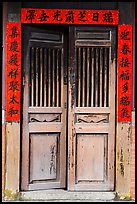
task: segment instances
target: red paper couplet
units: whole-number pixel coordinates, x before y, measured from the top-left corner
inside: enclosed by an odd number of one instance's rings
[[[132,100],[132,25],[119,25],[118,28],[118,122],[131,122],[131,118]]]
[[[56,24],[93,24],[116,25],[118,24],[119,16],[119,12],[116,10],[86,10],[62,9],[40,9],[24,8],[26,9],[21,9],[21,22],[24,23],[37,23]]]
[[[7,50],[7,57],[6,62],[7,66],[6,75],[7,80],[6,83],[6,120],[9,121],[19,121],[20,119],[20,103],[21,83],[21,23],[18,23],[10,22],[8,23],[7,24],[7,32],[6,36]]]

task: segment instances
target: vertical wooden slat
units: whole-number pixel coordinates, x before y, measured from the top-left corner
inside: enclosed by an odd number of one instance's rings
[[[91,79],[91,107],[93,107],[94,91],[94,48],[92,48],[92,66]]]
[[[109,73],[109,61],[111,60],[110,53],[110,48],[107,48],[107,108],[109,105],[109,78],[110,80]]]
[[[47,97],[46,98],[47,91],[47,50],[45,47],[44,52],[44,106],[47,106],[47,101],[46,103]]]
[[[43,68],[42,70],[43,66],[43,59],[42,55],[43,51],[42,53],[42,48],[40,48],[40,107],[42,107],[42,100],[43,86],[42,76],[43,74]]]
[[[60,61],[61,59],[60,63],[61,67],[60,65],[61,79],[61,83],[60,81],[61,84],[60,95],[61,103],[60,105],[61,107],[65,104],[62,104],[66,101],[63,101],[63,93],[62,95],[63,91],[63,77],[64,77],[63,73],[64,75],[63,70],[63,47],[61,50],[60,57]]]
[[[48,52],[48,105],[50,108],[51,94],[51,90],[50,92],[51,86],[51,50],[49,47]]]
[[[59,49],[57,49],[57,82],[56,86],[57,98],[57,107],[59,107]]]
[[[96,57],[95,55],[96,59],[96,68],[95,81],[95,107],[98,107],[98,48],[96,48]]]
[[[100,52],[100,107],[102,107],[102,69],[103,63],[102,65],[103,61],[103,51],[101,47]]]
[[[90,56],[90,52],[88,51],[90,51],[88,47],[87,50],[87,99],[86,97],[87,101],[87,104],[86,102],[88,108],[89,106],[89,90],[90,92],[89,87],[89,76],[90,78],[89,73],[89,64]]]
[[[62,59],[63,61],[62,57],[63,53],[63,49],[60,49],[59,62],[59,107],[60,107],[64,104],[61,104],[62,102],[61,98],[62,100],[62,94],[61,93],[62,87],[61,87],[63,84],[63,78],[62,74],[61,76],[63,67],[61,66],[63,66]]]
[[[85,48],[83,48],[83,56],[82,69],[82,78],[83,82],[82,93],[82,107],[86,106],[85,105],[85,59],[86,61],[85,56]]]
[[[38,61],[38,53],[39,51],[37,47],[36,50],[36,74],[35,72],[36,76],[36,95],[34,96],[36,99],[36,106],[38,106],[38,68],[39,70]]]
[[[34,106],[34,49],[32,46],[31,51],[31,74],[30,72],[31,76],[31,106]]]
[[[52,96],[53,94],[52,101],[52,105],[54,108],[55,104],[55,49],[53,49],[53,57],[52,61],[53,59],[53,64],[52,77],[52,84],[53,82],[52,87]]]
[[[107,48],[105,48],[104,55],[104,59],[105,57],[104,62],[104,107],[106,107],[106,103],[107,91]]]
[[[80,95],[81,91],[80,93],[81,88],[80,90],[81,82],[81,65],[80,61],[81,55],[81,48],[78,48],[78,68],[79,72],[78,77],[78,107],[80,107]]]

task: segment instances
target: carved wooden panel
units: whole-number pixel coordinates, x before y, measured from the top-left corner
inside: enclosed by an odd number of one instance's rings
[[[57,179],[57,165],[59,153],[58,150],[59,150],[58,143],[58,134],[31,134],[30,139],[30,183],[44,180],[55,179],[53,180]]]
[[[29,117],[29,123],[34,122],[61,122],[61,114],[30,114]]]
[[[76,117],[76,123],[108,123],[109,121],[109,115],[107,114],[77,114]]]

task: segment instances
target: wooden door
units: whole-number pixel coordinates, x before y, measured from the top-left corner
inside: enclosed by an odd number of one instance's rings
[[[22,190],[50,189],[53,188],[64,188],[66,185],[66,124],[66,110],[64,106],[67,95],[67,90],[64,81],[65,64],[64,51],[65,44],[63,32],[59,29],[52,28],[48,29],[42,25],[41,28],[36,26],[27,26],[23,25],[23,66],[24,70],[23,77],[23,111],[22,122],[23,120],[22,129],[22,162],[21,185]]]
[[[68,190],[76,190],[109,191],[114,190],[115,154],[115,84],[116,64],[115,29],[111,27],[103,27],[89,26],[77,27],[71,26],[69,33],[69,98],[68,121]]]

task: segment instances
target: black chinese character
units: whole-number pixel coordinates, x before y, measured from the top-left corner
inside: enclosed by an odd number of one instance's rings
[[[14,92],[15,91],[19,91],[18,86],[19,86],[18,81],[11,81],[9,86],[9,90],[12,90]]]
[[[88,20],[85,19],[86,15],[86,11],[80,11],[78,15],[79,16],[78,19],[79,21],[86,22]]]
[[[130,38],[128,38],[129,32],[129,30],[128,32],[126,28],[123,32],[121,32],[120,38],[124,40],[130,40]]]
[[[15,80],[16,78],[16,77],[18,74],[18,68],[11,68],[11,69],[8,76],[10,76],[10,78],[14,77]]]
[[[12,34],[10,35],[9,36],[13,38],[16,38],[19,34],[17,32],[17,27],[15,26],[13,26],[11,30],[12,30]]]
[[[129,118],[130,116],[128,114],[128,109],[127,108],[123,108],[122,110],[121,108],[121,117],[124,118]]]
[[[103,14],[103,21],[112,23],[113,21],[113,17],[111,12]]]
[[[47,17],[48,19],[49,17],[43,10],[41,14],[41,15],[38,19],[42,22],[43,21],[47,21]]]
[[[14,114],[18,114],[18,110],[16,109],[13,108],[15,107],[11,107],[8,113],[10,116],[11,118]]]
[[[99,15],[99,13],[93,13],[93,21],[98,21]]]
[[[120,76],[121,79],[124,80],[129,80],[130,76],[129,78],[129,71],[127,69],[126,71],[122,71],[122,72]]]
[[[123,53],[125,55],[129,52],[130,54],[131,50],[130,52],[128,45],[125,43],[122,48],[121,53]]]
[[[12,43],[11,41],[10,50],[11,51],[16,52],[20,52],[16,49],[18,49],[18,45],[17,41],[13,41]]]
[[[52,21],[56,20],[57,21],[62,21],[62,18],[58,18],[61,16],[61,11],[57,10],[54,12],[53,20]]]
[[[10,56],[9,64],[12,65],[20,66],[17,64],[17,54],[14,54]]]
[[[122,60],[120,62],[120,66],[123,67],[130,67],[128,65],[132,63],[128,62],[128,58],[127,57],[123,58],[122,56]]]
[[[74,12],[72,11],[67,11],[69,12],[65,15],[66,17],[66,22],[70,22],[74,23]]]
[[[121,93],[124,93],[128,91],[128,83],[127,82],[122,86],[123,92]]]
[[[36,14],[35,16],[35,10],[28,10],[26,15],[26,19],[24,20],[30,20],[31,23],[33,19],[35,19]]]
[[[19,104],[19,103],[16,99],[16,97],[13,93],[13,96],[9,99],[11,99],[9,103],[12,104],[10,103],[15,104],[13,103]]]
[[[120,104],[126,106],[130,104],[130,100],[129,102],[128,99],[130,97],[125,96],[125,97],[120,98]]]

